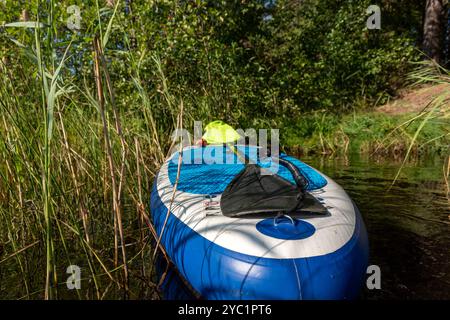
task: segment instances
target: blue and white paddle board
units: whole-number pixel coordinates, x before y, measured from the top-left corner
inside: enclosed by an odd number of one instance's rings
[[[302,214],[276,220],[274,216],[228,217],[221,214],[220,199],[222,193],[235,176],[244,169],[244,165],[233,152],[223,146],[187,147],[183,149],[181,167],[177,185],[177,177],[179,153],[174,153],[162,166],[154,182],[151,198],[151,213],[154,226],[159,236],[167,218],[162,236],[161,243],[181,275],[203,299],[354,299],[358,296],[365,277],[368,260],[368,242],[366,230],[358,209],[343,189],[331,179],[297,159],[281,153],[280,158],[286,158],[296,165],[309,182],[308,191],[327,208],[327,215]],[[239,146],[240,151],[256,162],[256,147]],[[289,171],[280,165],[277,174],[295,184]]]

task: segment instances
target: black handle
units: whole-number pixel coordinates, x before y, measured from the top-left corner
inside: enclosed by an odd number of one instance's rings
[[[308,181],[298,168],[292,163],[289,161],[285,159],[280,158],[276,158],[280,164],[287,168],[289,170],[293,177],[296,184],[304,194],[308,186]],[[274,158],[273,156],[272,159]]]
[[[305,193],[309,184],[308,180],[295,165],[286,159],[282,159],[282,158],[271,155],[271,149],[269,145],[266,152],[267,156],[272,158],[278,160],[278,163],[282,165],[288,169],[293,177],[295,182],[297,186],[303,194]],[[244,152],[241,154],[245,160],[244,161],[245,164],[250,163],[252,163],[247,155]],[[238,154],[237,148],[233,147],[235,153]],[[259,157],[259,151],[258,153],[258,159]]]

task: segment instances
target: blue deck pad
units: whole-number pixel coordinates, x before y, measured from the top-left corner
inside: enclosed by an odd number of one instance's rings
[[[177,190],[195,194],[221,194],[236,175],[244,169],[244,165],[230,149],[222,146],[208,146],[201,148],[196,148],[183,151],[182,156],[183,161],[180,174]],[[308,190],[313,190],[322,188],[327,184],[327,180],[314,169],[297,159],[281,153],[280,158],[290,161],[297,167],[309,182]],[[296,184],[290,172],[286,168],[281,165],[277,165],[268,158],[263,161],[257,161],[257,147],[253,146],[239,146],[238,149],[243,152],[254,162],[263,167],[276,172],[280,176],[294,184]],[[177,177],[178,163],[178,151],[173,157],[169,164],[169,178],[172,185],[174,185]]]

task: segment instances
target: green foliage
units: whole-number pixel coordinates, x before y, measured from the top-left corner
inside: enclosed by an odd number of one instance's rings
[[[379,154],[399,157],[405,154],[410,144],[414,141],[414,153],[424,152],[426,145],[426,150],[445,155],[449,153],[450,133],[448,129],[448,122],[445,118],[433,117],[423,124],[420,117],[412,118],[411,114],[393,116],[377,112],[359,112],[341,116],[327,112],[319,112],[305,113],[299,121],[293,121],[288,123],[283,131],[281,137],[285,146],[295,149],[300,149],[305,153],[312,153],[317,152],[326,154],[351,152],[356,153],[379,153]],[[421,133],[414,139],[415,135],[419,128]]]
[[[143,89],[149,92],[157,92],[159,84],[151,56],[159,56],[171,90],[178,95],[195,101],[192,111],[198,119],[221,118],[235,124],[247,122],[256,116],[288,118],[309,110],[327,109],[334,112],[352,109],[354,100],[365,99],[365,105],[384,102],[403,82],[403,76],[409,67],[407,62],[418,58],[413,45],[418,39],[421,18],[418,4],[412,2],[403,7],[396,1],[382,2],[382,30],[366,30],[367,10],[372,1],[312,0],[300,1],[290,0],[278,0],[270,7],[266,1],[171,1],[165,0],[133,1],[130,9],[125,1],[120,1],[114,23],[107,25],[115,7],[106,7],[104,1],[60,1],[53,13],[56,22],[52,29],[56,39],[52,46],[60,60],[69,40],[73,42],[65,72],[82,86],[84,79],[92,79],[91,42],[94,35],[110,27],[108,46],[111,75],[119,99],[132,108],[137,98],[135,87],[129,79],[138,75],[141,80]],[[3,55],[18,58],[10,47],[11,38],[27,44],[31,40],[32,30],[10,30],[1,37]],[[0,13],[0,21],[11,22],[18,20],[22,9],[28,9],[31,20],[36,20],[37,4],[22,4],[15,2]],[[81,6],[82,30],[75,32],[68,30],[66,24],[69,14],[65,9],[74,4]],[[44,22],[50,17],[45,10],[40,10],[40,20]],[[158,109],[156,116],[164,117],[169,114]],[[49,48],[43,56],[50,56]],[[410,20],[406,26],[403,18]],[[12,64],[19,64],[17,59]]]
[[[273,18],[264,26],[271,37],[260,37],[259,57],[267,67],[270,76],[269,85],[279,89],[279,99],[291,99],[293,104],[301,106],[303,110],[326,108],[332,111],[338,111],[351,106],[355,100],[366,96],[370,102],[374,102],[386,92],[392,94],[401,82],[408,61],[416,59],[417,54],[412,44],[415,39],[409,32],[397,28],[396,24],[385,24],[382,19],[382,30],[367,30],[366,25],[367,14],[365,10],[372,1],[321,1],[311,0],[303,1],[279,0],[272,14]],[[418,28],[420,22],[412,19],[410,29]],[[403,9],[412,12],[414,8]],[[382,6],[383,20],[385,10]]]

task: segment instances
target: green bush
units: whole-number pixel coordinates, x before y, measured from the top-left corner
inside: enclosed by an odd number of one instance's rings
[[[379,101],[383,93],[392,94],[402,81],[404,73],[408,68],[408,61],[417,59],[417,52],[414,48],[415,35],[409,31],[420,27],[420,20],[411,20],[410,30],[399,28],[399,20],[393,23],[389,17],[401,14],[396,11],[388,11],[389,4],[382,8],[382,30],[367,30],[366,25],[367,16],[366,9],[373,1],[347,1],[331,0],[325,1],[311,0],[303,1],[279,0],[276,5],[272,14],[273,18],[262,28],[271,36],[259,37],[258,56],[269,72],[267,76],[269,86],[278,89],[279,99],[293,99],[293,105],[301,106],[303,110],[326,108],[331,111],[342,111],[342,108],[351,107],[355,100],[363,98],[371,102]],[[412,6],[401,11],[419,11],[416,7]]]

